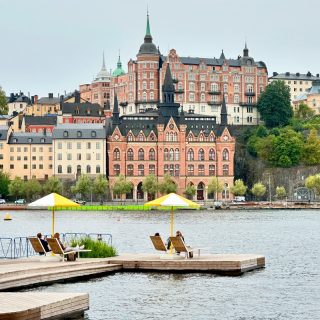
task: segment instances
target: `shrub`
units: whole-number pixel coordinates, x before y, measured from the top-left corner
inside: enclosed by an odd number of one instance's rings
[[[102,241],[96,240],[94,240],[88,237],[84,238],[78,239],[73,239],[71,242],[71,246],[73,247],[85,245],[84,246],[85,249],[91,250],[91,252],[85,252],[81,253],[81,257],[88,258],[101,258],[112,257],[117,255],[117,251],[116,250],[113,246],[109,246],[109,245]]]

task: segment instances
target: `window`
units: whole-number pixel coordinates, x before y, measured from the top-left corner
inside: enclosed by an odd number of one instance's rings
[[[168,161],[169,159],[169,151],[166,147],[164,150],[164,161]]]
[[[200,88],[201,86],[201,91],[205,91],[205,83],[201,83]]]
[[[70,174],[72,173],[72,169],[71,165],[68,165],[67,168],[67,173]]]
[[[144,159],[144,151],[141,147],[138,152],[138,160],[143,161]]]
[[[81,131],[77,131],[77,137],[82,137],[82,132]]]
[[[203,92],[201,95],[201,102],[205,102],[205,95]]]
[[[101,154],[100,153],[96,153],[96,160],[101,160]]]
[[[215,165],[209,165],[209,176],[215,176]]]
[[[100,142],[96,142],[96,149],[100,149]]]
[[[32,161],[36,161],[36,156],[32,156]]]
[[[171,164],[169,166],[169,174],[172,176],[174,176],[174,166],[175,165]]]
[[[58,160],[62,160],[62,154],[60,153],[58,153],[57,158]]]
[[[150,89],[153,90],[154,88],[154,82],[152,80],[150,83]]]
[[[96,172],[97,174],[102,172],[101,171],[100,165],[96,165]]]
[[[141,132],[138,137],[138,141],[144,141],[144,136]]]
[[[78,153],[77,156],[77,160],[81,160],[81,153]]]
[[[77,149],[81,149],[81,142],[77,142]]]
[[[224,84],[223,86],[224,90],[224,92],[228,92],[228,84]]]
[[[96,131],[91,131],[91,137],[96,137]]]
[[[60,165],[58,165],[58,173],[60,173],[61,175],[62,171],[62,166]]]
[[[129,149],[127,152],[127,160],[132,161],[134,160],[134,154],[132,149]]]
[[[195,100],[195,96],[194,93],[190,93],[189,96],[189,101],[193,102]]]
[[[115,164],[113,167],[114,174],[115,176],[119,176],[120,174],[120,165],[119,164]]]
[[[134,172],[134,166],[132,164],[128,164],[130,165],[127,165],[127,175],[129,176],[133,176]]]
[[[180,155],[179,150],[177,147],[175,150],[175,161],[179,161]]]
[[[205,106],[203,104],[201,107],[201,112],[203,112],[204,114],[205,110]]]
[[[164,174],[167,174],[169,172],[169,168],[168,164],[165,164],[164,167]]]
[[[247,106],[247,113],[253,113],[253,107],[251,106]]]
[[[239,103],[239,96],[240,95],[236,94],[234,96],[234,103]]]
[[[228,75],[224,75],[223,77],[223,81],[226,82],[228,82]]]
[[[69,153],[67,155],[67,160],[72,160],[72,155],[73,154]]]
[[[138,175],[140,176],[144,176],[144,165],[138,165]]]
[[[72,143],[71,142],[67,142],[67,149],[72,149]]]
[[[92,154],[88,153],[86,155],[86,160],[91,160],[91,155]]]
[[[198,160],[200,161],[204,161],[205,159],[204,150],[202,149],[201,148],[198,152]]]
[[[58,149],[62,149],[62,142],[58,142],[58,147],[57,145]]]
[[[88,165],[86,167],[86,173],[89,174],[91,173],[91,167],[92,166]]]
[[[223,165],[223,176],[228,176],[229,174],[229,165]]]
[[[214,161],[215,159],[215,153],[214,149],[210,149],[209,152],[209,160],[210,160]]]
[[[36,169],[36,164],[32,164],[32,169]]]
[[[88,148],[86,149],[91,149],[91,142],[87,142],[86,147]]]
[[[118,148],[116,148],[115,150],[114,148],[113,156],[113,160],[120,160],[120,152]]]
[[[155,150],[154,149],[150,149],[149,152],[149,160],[153,161],[154,159],[155,161]]]
[[[190,176],[194,176],[194,165],[188,165],[187,175]]]
[[[179,176],[180,174],[180,167],[177,163],[174,168],[176,168],[174,170],[174,174],[175,176]]]
[[[189,91],[195,91],[195,84],[192,82],[190,82],[189,85]]]
[[[193,149],[189,149],[187,153],[187,160],[189,161],[193,161],[194,159],[194,153]]]
[[[247,92],[248,93],[252,93],[253,91],[253,86],[251,85],[247,85],[247,90],[246,88]]]
[[[64,131],[63,133],[63,137],[68,137],[68,131]]]
[[[169,159],[170,161],[174,161],[174,149],[171,148],[169,152]]]
[[[226,148],[225,150],[224,148],[222,156],[224,162],[225,161],[229,161],[229,152]]]
[[[203,176],[205,172],[205,166],[203,165],[199,165],[198,168],[198,175]]]
[[[153,165],[149,165],[149,174],[151,174],[155,175],[155,165],[151,164]]]
[[[10,164],[10,169],[14,169],[14,165],[12,164]]]

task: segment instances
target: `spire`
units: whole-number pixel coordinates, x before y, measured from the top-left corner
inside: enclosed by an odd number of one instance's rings
[[[118,61],[117,64],[117,68],[122,68],[122,65],[120,57],[120,49],[119,51]]]
[[[112,116],[112,121],[114,126],[118,125],[120,124],[119,117],[119,109],[118,104],[117,95],[115,95],[114,100],[114,104]]]
[[[105,61],[105,57],[104,52],[103,50],[103,59],[102,66],[101,70],[106,71]]]
[[[118,60],[117,64],[117,68],[113,71],[112,76],[115,77],[125,74],[125,71],[123,70],[121,61],[120,56],[120,49],[119,52]]]
[[[226,105],[225,98],[223,95],[223,99],[222,103],[220,117],[221,115],[221,125],[226,126],[227,126],[228,122],[227,106]]]
[[[249,49],[247,47],[247,42],[245,42],[245,47],[243,51],[243,56],[245,57],[249,57]]]
[[[225,57],[223,49],[222,48],[222,52],[220,56],[220,59],[225,60]]]
[[[146,32],[146,36],[152,37],[151,36],[150,28],[149,17],[149,13],[147,9],[147,21]]]
[[[168,62],[166,72],[162,89],[163,92],[173,92],[175,91],[175,87],[174,86],[172,77],[170,68],[170,64]]]

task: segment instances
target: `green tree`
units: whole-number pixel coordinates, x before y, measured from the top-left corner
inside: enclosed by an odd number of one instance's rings
[[[11,180],[9,186],[9,194],[17,199],[18,197],[22,197],[24,194],[24,181],[19,177],[15,177],[14,180]]]
[[[143,180],[142,184],[142,188],[143,192],[146,192],[152,195],[153,200],[154,199],[156,192],[157,194],[158,188],[158,182],[156,177],[154,174],[150,174]]]
[[[8,114],[7,98],[6,97],[5,93],[0,86],[0,113],[1,115],[5,115]]]
[[[233,186],[230,189],[231,193],[236,196],[242,196],[246,193],[247,189],[247,186],[245,186],[243,180],[241,179],[239,179],[235,181]]]
[[[175,182],[173,180],[169,174],[165,174],[164,179],[163,181],[159,183],[158,188],[159,192],[163,195],[165,195],[171,193],[176,193],[177,191],[177,186]]]
[[[62,184],[61,180],[56,177],[50,177],[45,183],[43,187],[43,193],[46,195],[52,193],[56,193],[61,194],[62,192]]]
[[[313,116],[315,112],[306,104],[304,103],[300,103],[297,110],[295,112],[295,117],[299,119],[305,119],[309,118]]]
[[[277,186],[276,189],[276,197],[279,199],[284,199],[286,196],[286,190],[284,186]]]
[[[255,197],[260,198],[264,195],[266,191],[266,187],[260,182],[254,184],[251,190],[252,193]]]
[[[261,118],[265,123],[266,127],[271,128],[280,126],[284,126],[288,124],[293,115],[293,112],[290,101],[290,88],[282,81],[274,81],[267,85],[265,90],[260,96],[258,100],[257,107],[258,111],[260,112]]]
[[[317,129],[311,129],[311,130],[304,145],[303,156],[303,162],[308,165],[312,165],[319,164],[320,162],[320,138],[319,138]]]
[[[315,174],[317,175],[312,175],[307,177],[305,181],[305,185],[308,189],[313,190],[318,194],[320,194],[320,174]]]
[[[75,185],[71,187],[71,192],[76,195],[76,194],[80,194],[81,195],[81,199],[86,200],[86,197],[91,193],[93,184],[91,179],[86,175],[81,175],[78,179]]]
[[[27,200],[28,201],[34,200],[33,199],[33,198],[41,194],[42,188],[38,180],[34,179],[32,179],[27,181],[26,181],[24,185],[24,193]]]
[[[98,175],[93,182],[92,191],[93,189],[94,194],[96,194],[100,199],[100,203],[103,203],[104,196],[107,194],[109,183],[107,179],[102,175]]]
[[[130,193],[133,188],[133,184],[129,181],[127,181],[125,177],[123,175],[119,175],[114,185],[112,190],[114,194],[120,196],[121,202],[122,204],[122,196],[128,193]]]
[[[188,184],[184,192],[184,193],[187,197],[188,198],[190,199],[193,198],[193,197],[196,193],[196,187],[192,184]]]
[[[0,197],[2,197],[4,198],[8,196],[9,192],[9,187],[10,181],[9,176],[8,174],[1,171],[0,172]]]
[[[208,185],[208,192],[209,194],[213,194],[215,200],[218,200],[218,193],[223,191],[223,186],[219,181],[217,177],[213,177],[210,181]]]

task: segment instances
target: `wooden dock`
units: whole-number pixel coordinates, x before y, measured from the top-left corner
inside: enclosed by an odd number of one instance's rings
[[[62,319],[80,317],[84,315],[84,311],[89,309],[89,295],[85,293],[57,293],[35,292],[13,293],[0,293],[0,320],[28,320],[51,319]]]

